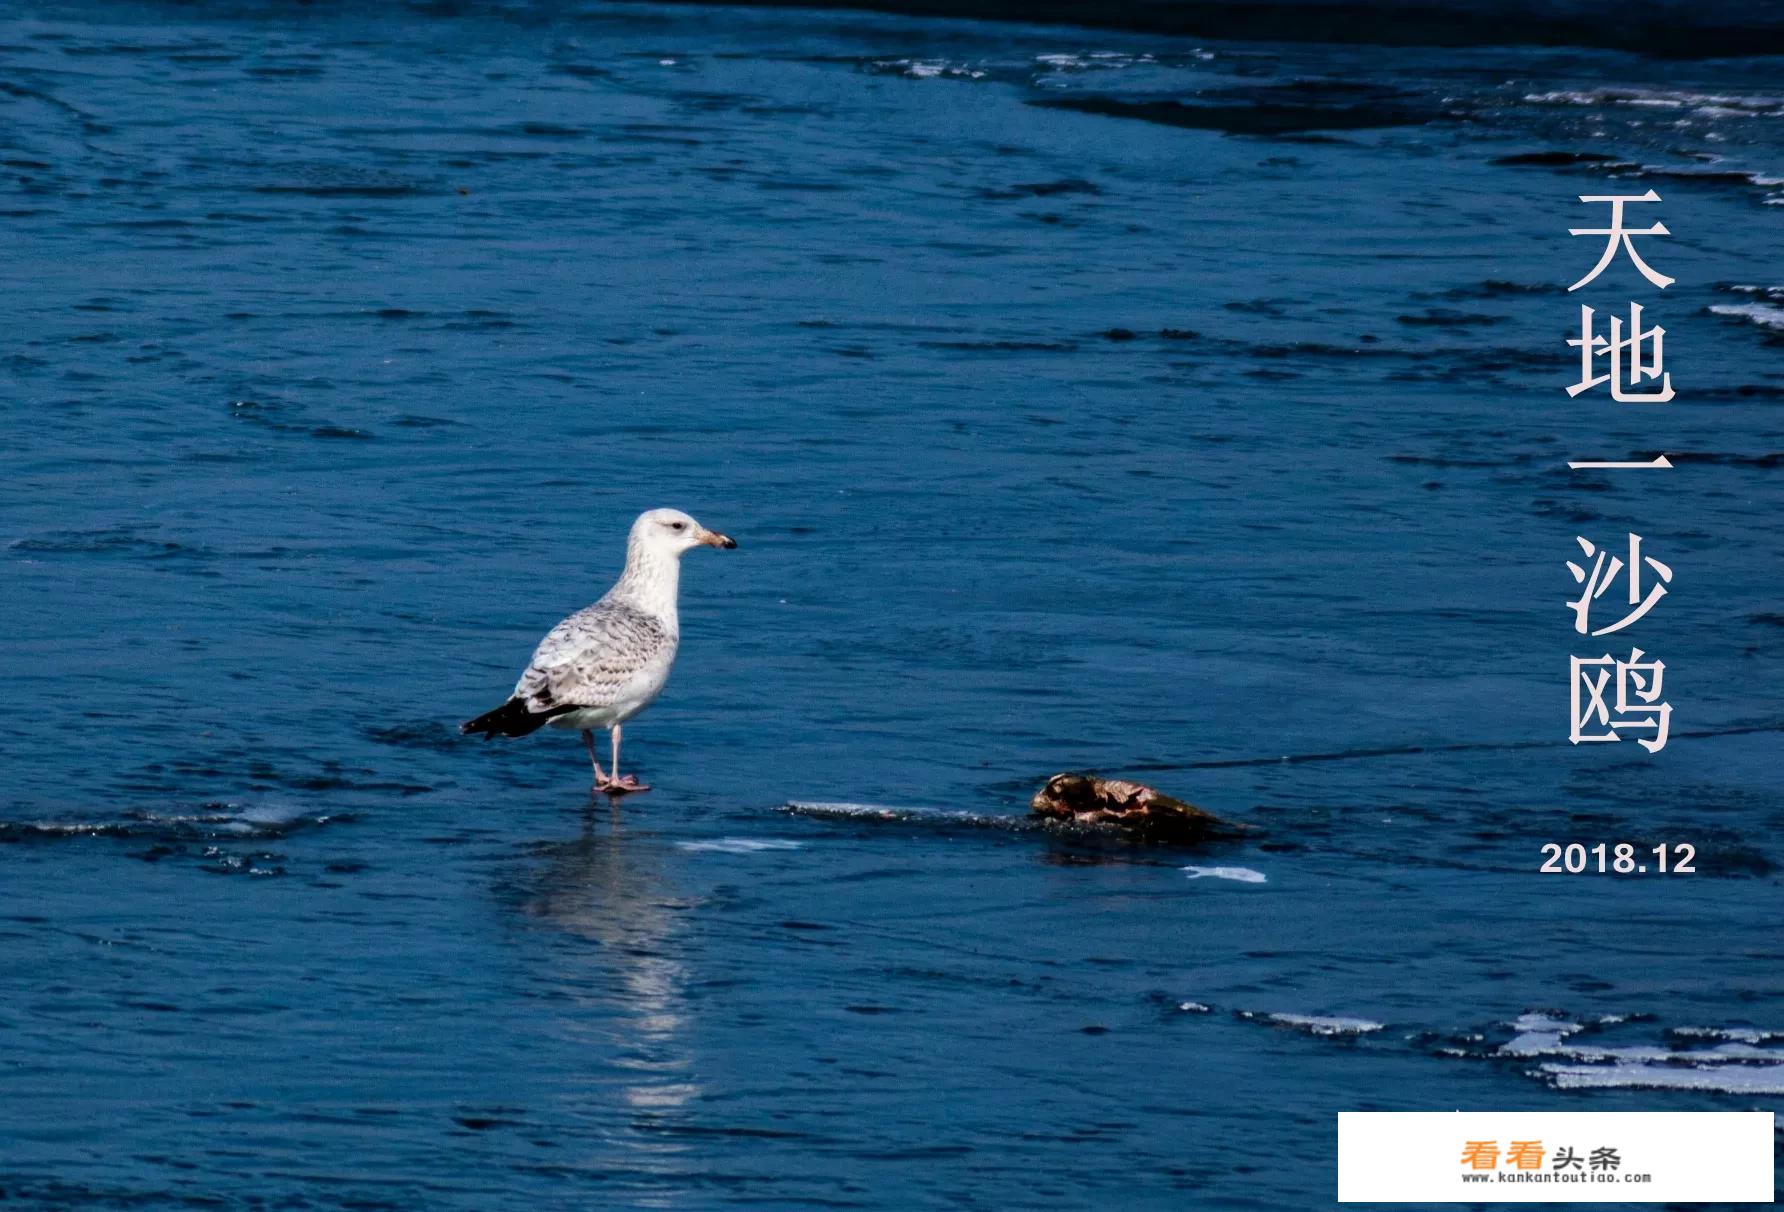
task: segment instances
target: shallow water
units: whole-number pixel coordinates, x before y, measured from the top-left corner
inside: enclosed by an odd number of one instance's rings
[[[1603,51],[1287,47],[847,14],[640,7],[385,14],[353,7],[26,7],[0,19],[0,205],[15,289],[1,295],[7,728],[0,830],[0,1187],[21,1204],[359,1206],[1307,1206],[1330,1197],[1334,1111],[1388,1108],[1772,1108],[1784,1082],[1778,943],[1780,500],[1784,102],[1772,62],[1660,63]],[[499,702],[540,632],[609,583],[631,514],[683,506],[742,546],[688,557],[678,671],[625,746],[650,795],[590,811],[581,746],[559,733],[498,746],[459,739],[454,723]],[[1574,538],[1636,531],[1677,572],[1671,594],[1629,638],[1665,660],[1676,737],[1663,753],[1566,743]],[[1600,307],[1641,300],[1665,325],[1678,402],[1655,410],[1566,397],[1585,215],[1574,195],[1655,187],[1673,237],[1646,249],[1677,285],[1659,296],[1621,266],[1594,287]],[[1260,829],[1258,840],[1192,853],[1099,846],[1013,826],[1044,776],[1075,767],[1137,776]],[[1543,841],[1694,843],[1694,876],[1539,876]],[[1582,477],[1563,462],[1664,451],[1676,471]]]

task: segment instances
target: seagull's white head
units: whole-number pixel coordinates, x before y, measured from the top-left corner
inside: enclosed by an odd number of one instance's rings
[[[629,544],[632,548],[657,557],[679,558],[683,553],[695,547],[704,546],[729,549],[737,546],[734,540],[723,534],[706,529],[688,514],[674,509],[662,508],[648,511],[639,516],[632,527]]]

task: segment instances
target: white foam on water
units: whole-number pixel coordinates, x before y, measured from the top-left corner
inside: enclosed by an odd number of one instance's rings
[[[803,848],[804,842],[786,839],[719,838],[700,840],[675,842],[676,847],[685,851],[735,854],[747,854],[772,851],[788,851]]]
[[[1195,866],[1188,866],[1180,869],[1191,879],[1212,878],[1251,884],[1267,883],[1267,878],[1263,873],[1249,868],[1232,866],[1205,867]]]

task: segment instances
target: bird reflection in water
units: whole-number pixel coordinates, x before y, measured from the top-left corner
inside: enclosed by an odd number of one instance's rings
[[[545,862],[530,881],[535,892],[524,904],[524,912],[555,924],[570,937],[550,950],[555,970],[545,975],[555,997],[566,999],[571,1007],[559,1020],[562,1030],[608,1052],[623,1073],[619,1096],[638,1114],[633,1127],[650,1130],[659,1116],[673,1116],[702,1093],[692,1074],[693,1057],[685,1039],[689,971],[677,941],[691,900],[673,896],[662,865],[665,844],[659,835],[638,831],[616,808],[604,811],[592,805],[583,814],[581,834],[573,840],[541,844],[534,852]],[[677,1136],[656,1134],[634,1144],[657,1153],[681,1151]]]

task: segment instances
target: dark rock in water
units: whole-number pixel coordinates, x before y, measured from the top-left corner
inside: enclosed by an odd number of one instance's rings
[[[1188,803],[1163,794],[1141,783],[1063,772],[1052,776],[1033,798],[1030,805],[1035,816],[1081,828],[1122,832],[1149,841],[1186,843],[1235,838],[1247,833],[1247,826],[1230,823]]]

